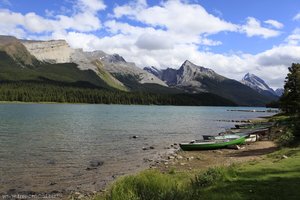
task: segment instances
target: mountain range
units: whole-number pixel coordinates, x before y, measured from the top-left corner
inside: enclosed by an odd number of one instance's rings
[[[230,99],[236,102],[240,105],[261,105],[266,102],[278,99],[278,96],[274,95],[270,95],[266,93],[261,92],[256,88],[254,82],[250,87],[245,81],[241,82],[231,79],[225,77],[218,74],[212,70],[201,66],[196,65],[187,60],[186,60],[178,70],[170,68],[160,70],[154,67],[145,67],[144,70],[148,71],[162,80],[167,83],[169,87],[177,88],[191,93],[202,92],[208,92],[216,94],[225,98]],[[266,87],[270,89],[267,85],[265,84]]]
[[[86,52],[81,49],[73,49],[63,40],[38,41],[26,40],[20,40],[11,36],[0,36],[0,82],[19,82],[30,81],[36,83],[58,83],[61,85],[72,85],[72,87],[80,87],[95,88],[99,91],[102,90],[109,91],[113,94],[123,94],[127,97],[130,93],[132,99],[135,99],[132,94],[141,93],[156,95],[155,99],[162,99],[162,95],[165,102],[187,104],[191,101],[193,105],[237,105],[252,106],[263,105],[277,98],[276,93],[270,88],[260,79],[249,74],[245,76],[242,82],[227,78],[218,74],[210,69],[196,65],[187,60],[183,63],[179,69],[168,68],[163,71],[154,67],[148,67],[141,69],[131,62],[127,62],[123,57],[117,54],[108,54],[103,51]],[[154,101],[152,96],[143,95],[142,100],[149,103],[156,102],[160,105],[159,100]],[[266,93],[253,86],[259,83],[273,95]],[[121,104],[125,99],[120,97]]]

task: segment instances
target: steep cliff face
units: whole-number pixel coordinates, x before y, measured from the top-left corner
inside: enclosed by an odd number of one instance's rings
[[[16,38],[12,36],[0,36],[0,51],[2,51],[4,52],[16,61],[20,66],[33,65],[34,62],[36,62],[36,59],[30,53],[22,43]]]
[[[67,43],[66,41],[62,40],[39,41],[32,41],[24,40],[22,42],[30,53],[35,56],[38,60],[47,62],[52,63],[67,63],[71,62],[71,56],[74,51]]]

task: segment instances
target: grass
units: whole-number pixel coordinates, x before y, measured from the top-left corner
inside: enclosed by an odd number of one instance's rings
[[[284,113],[279,113],[269,118],[269,121],[272,121],[277,123],[281,125],[289,125],[291,123],[292,119],[292,117],[291,116]]]
[[[123,177],[113,184],[106,194],[95,197],[95,200],[119,200],[123,199],[134,200],[164,200],[213,199],[220,200],[257,199],[299,199],[300,193],[300,147],[295,148],[285,148],[268,155],[259,161],[254,161],[228,167],[219,167],[211,168],[206,171],[188,172],[177,172],[173,169],[171,173],[163,173],[153,170],[148,170],[136,175]]]
[[[236,173],[235,176],[231,176],[225,181],[223,181],[205,190],[203,194],[205,194],[202,199],[299,199],[300,193],[300,151],[299,147],[294,149],[285,149],[269,155],[263,160],[259,162],[249,163],[240,166],[235,169]],[[283,155],[288,155],[287,159],[283,159]]]
[[[94,61],[93,64],[97,67],[98,73],[98,74],[102,79],[103,80],[110,86],[113,88],[115,88],[122,91],[128,91],[128,89],[120,82],[116,79],[108,72],[103,69],[103,64],[99,61]]]
[[[176,172],[172,170],[170,173],[162,173],[157,170],[147,170],[142,172],[137,175],[126,176],[119,179],[110,187],[109,191],[104,194],[96,196],[94,200],[143,200],[184,200],[184,195],[187,190],[186,186],[188,185],[190,181],[193,176],[193,174],[186,172]]]

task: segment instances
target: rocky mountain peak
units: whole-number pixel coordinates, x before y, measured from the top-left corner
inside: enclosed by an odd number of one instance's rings
[[[114,54],[109,57],[109,62],[114,63],[121,62],[126,63],[126,61],[123,57],[118,54]]]
[[[275,91],[276,94],[278,94],[276,95],[280,97],[280,95],[281,97],[284,92],[284,89],[282,88],[277,88]]]
[[[203,91],[201,87],[201,82],[197,81],[200,79],[204,79],[202,78],[207,77],[216,80],[223,80],[224,78],[216,73],[212,70],[211,69],[196,65],[190,61],[186,59],[179,69],[168,68],[163,70],[160,70],[154,67],[145,67],[144,70],[149,72],[150,73],[151,73],[165,82],[170,86],[186,86],[191,87],[200,88],[199,91]]]
[[[0,35],[0,46],[3,46],[9,44],[13,42],[17,42],[18,40],[18,39],[12,36]]]
[[[188,60],[184,61],[184,62],[181,66],[180,68],[183,68],[185,70],[194,70],[198,68],[200,69],[201,67],[194,64]]]
[[[185,75],[192,76],[206,76],[213,77],[218,75],[212,70],[211,69],[196,65],[188,60],[186,60],[181,66],[179,70],[182,74],[182,75],[187,76]]]
[[[258,88],[262,90],[265,90],[274,92],[273,89],[272,89],[266,84],[264,80],[253,74],[249,73],[246,73],[241,82],[253,88]]]
[[[159,78],[161,78],[162,74],[162,70],[159,69],[153,66],[149,66],[151,67],[145,67],[144,70],[154,75]]]
[[[268,95],[272,95],[277,96],[277,95],[274,90],[267,85],[264,80],[254,74],[252,74],[248,72],[243,78],[241,81],[241,83],[250,87],[258,92],[262,94]]]
[[[264,81],[265,80],[263,80],[257,76],[253,74],[248,72],[249,73],[246,73],[242,80],[253,82],[258,81],[258,82],[263,83],[266,85]]]
[[[186,66],[185,65],[187,66],[192,65],[194,65],[191,61],[187,60],[186,59],[182,65]]]

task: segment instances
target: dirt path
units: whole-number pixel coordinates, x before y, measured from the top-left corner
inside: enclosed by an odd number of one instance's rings
[[[276,144],[272,141],[256,141],[258,142],[248,144],[241,146],[243,148],[238,150],[230,149],[215,150],[201,151],[179,151],[175,154],[169,155],[167,158],[163,159],[158,163],[151,168],[157,168],[163,171],[168,171],[174,169],[177,171],[185,170],[204,169],[214,166],[225,166],[229,165],[233,163],[238,163],[253,160],[261,159],[265,155],[269,153],[273,152],[277,149]]]

